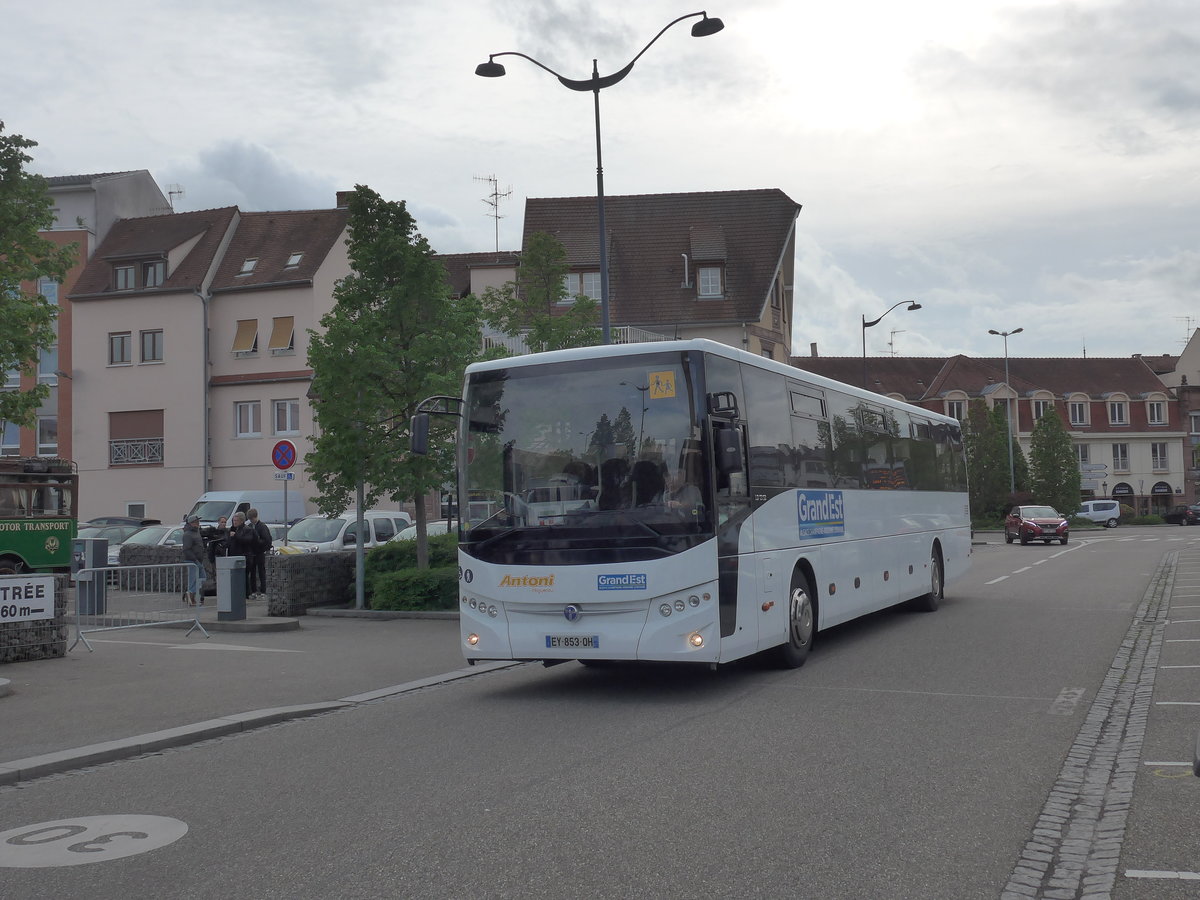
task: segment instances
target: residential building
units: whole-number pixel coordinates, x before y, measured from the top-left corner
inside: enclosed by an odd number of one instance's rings
[[[990,409],[998,405],[1010,410],[1013,430],[1024,453],[1029,454],[1033,427],[1039,417],[1052,412],[1060,417],[1071,438],[1084,475],[1082,500],[1113,496],[1142,514],[1162,512],[1188,495],[1186,448],[1187,424],[1181,414],[1180,403],[1154,369],[1141,358],[1008,358],[1008,379],[1003,358],[974,359],[959,355],[948,358],[870,357],[867,368],[869,389],[963,420],[970,402],[981,398]],[[792,357],[793,366],[855,385],[862,383],[862,357]]]
[[[0,422],[0,455],[35,455],[74,458],[72,434],[74,405],[72,340],[73,332],[72,306],[67,299],[85,265],[117,218],[169,211],[169,203],[147,170],[51,177],[46,179],[55,219],[52,228],[39,234],[59,246],[77,245],[76,261],[60,284],[48,279],[22,284],[23,290],[40,293],[59,307],[56,345],[41,350],[35,374],[12,370],[6,373],[0,389],[27,390],[39,383],[49,385],[51,393],[38,411],[36,427],[20,430],[14,423]]]
[[[1185,495],[1181,502],[1200,503],[1200,329],[1195,329],[1179,357],[1141,357],[1148,365],[1163,369],[1159,376],[1173,391],[1178,399],[1180,411],[1180,421],[1184,424],[1186,433],[1183,452],[1186,484]]]
[[[204,490],[279,489],[270,451],[283,437],[295,443],[300,459],[310,450],[314,428],[307,392],[312,373],[307,366],[307,334],[333,306],[333,287],[349,270],[345,241],[346,209],[249,213],[230,208],[125,219],[115,223],[78,281],[74,294],[76,387],[75,456],[81,474],[80,516],[129,513],[177,521]],[[302,515],[304,498],[316,492],[299,464],[289,485]]]

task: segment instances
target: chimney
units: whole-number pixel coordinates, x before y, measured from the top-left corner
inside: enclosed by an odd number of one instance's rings
[[[817,342],[810,342],[810,355],[812,358],[816,358],[819,356],[818,351]]]
[[[336,208],[343,209],[348,207],[349,198],[353,193],[353,191],[336,191]]]

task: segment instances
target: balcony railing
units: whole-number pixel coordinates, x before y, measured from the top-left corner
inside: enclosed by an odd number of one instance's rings
[[[110,440],[110,466],[158,464],[163,463],[163,438],[147,438],[145,439],[132,439]]]

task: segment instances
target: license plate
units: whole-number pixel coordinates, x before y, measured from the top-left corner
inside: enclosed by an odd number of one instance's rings
[[[578,635],[546,635],[546,649],[577,649],[581,648],[590,649],[599,649],[599,635],[584,636]]]

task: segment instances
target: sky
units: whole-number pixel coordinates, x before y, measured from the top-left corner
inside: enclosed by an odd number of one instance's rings
[[[778,188],[798,203],[793,353],[861,355],[864,321],[888,314],[867,333],[867,354],[1003,356],[1003,330],[1013,358],[1177,354],[1200,321],[1200,7],[1194,0],[846,0],[823,4],[769,0],[715,0],[706,11],[726,24],[715,36],[691,38],[688,18],[661,34],[624,80],[599,94],[606,195]],[[448,253],[519,249],[525,198],[596,195],[594,101],[521,57],[501,58],[508,75],[486,80],[473,72],[492,52],[517,51],[572,79],[623,69],[671,20],[700,10],[679,0],[605,3],[570,0],[360,0],[352,5],[325,0],[58,0],[14,5],[6,11],[6,71],[0,104],[5,130],[38,141],[30,168],[46,176],[148,169],[181,211],[237,204],[243,210],[329,208],[337,191],[367,184],[388,200],[404,200],[434,251]]]

